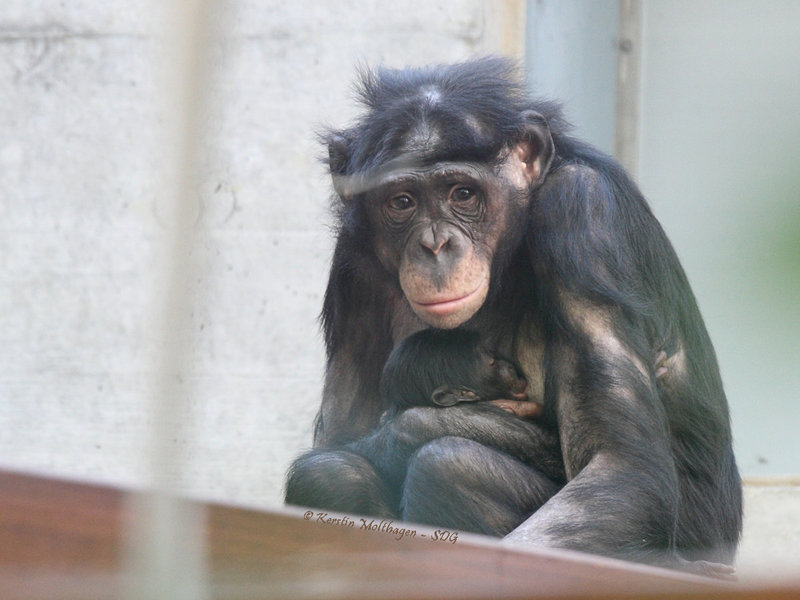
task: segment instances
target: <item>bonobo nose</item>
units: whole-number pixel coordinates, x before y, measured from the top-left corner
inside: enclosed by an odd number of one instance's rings
[[[435,256],[448,244],[452,237],[452,234],[448,231],[443,232],[437,231],[432,227],[423,232],[420,238],[420,245],[425,249],[431,252]]]

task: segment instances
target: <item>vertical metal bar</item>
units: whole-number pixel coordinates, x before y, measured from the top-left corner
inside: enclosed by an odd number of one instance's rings
[[[615,156],[634,178],[638,176],[639,147],[639,117],[642,45],[642,0],[620,0],[619,5],[618,67],[617,74],[615,149]]]
[[[176,451],[174,441],[181,421],[187,413],[185,404],[190,393],[187,383],[189,379],[188,354],[191,344],[191,323],[197,267],[193,251],[196,235],[197,202],[194,192],[198,149],[202,147],[202,114],[210,71],[207,50],[209,46],[213,0],[175,0],[165,4],[154,4],[152,8],[166,14],[161,32],[164,43],[164,116],[161,149],[165,176],[159,187],[164,193],[164,221],[163,242],[155,264],[161,268],[156,285],[156,307],[152,324],[152,333],[158,348],[153,371],[152,425],[149,452],[150,485],[152,492],[134,497],[129,524],[129,555],[127,597],[138,599],[201,599],[206,596],[204,581],[203,513],[175,497],[175,479],[181,471],[183,455]]]

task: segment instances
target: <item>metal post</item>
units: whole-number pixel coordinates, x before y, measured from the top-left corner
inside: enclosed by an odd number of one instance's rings
[[[202,113],[207,97],[209,74],[208,48],[211,37],[213,0],[174,0],[152,7],[162,13],[163,66],[162,81],[163,93],[161,159],[165,165],[163,178],[158,189],[163,190],[163,223],[162,240],[156,260],[155,303],[151,333],[158,346],[153,366],[151,438],[148,449],[151,491],[133,496],[129,513],[128,560],[126,597],[138,599],[201,599],[207,596],[205,581],[204,515],[198,507],[176,499],[175,480],[181,472],[184,455],[175,448],[174,440],[187,413],[186,405],[190,396],[188,355],[191,347],[191,319],[198,268],[195,255],[197,206],[196,189],[198,153],[203,137]]]
[[[638,176],[639,147],[639,117],[642,45],[642,0],[619,0],[619,11],[618,63],[616,93],[615,156],[634,178]]]

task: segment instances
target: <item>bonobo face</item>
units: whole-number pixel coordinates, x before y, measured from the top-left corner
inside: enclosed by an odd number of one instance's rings
[[[447,380],[451,383],[437,386],[432,392],[430,398],[432,403],[441,406],[451,406],[460,402],[468,402],[502,400],[524,401],[528,399],[525,392],[527,385],[526,379],[512,362],[499,357],[494,357],[479,346],[472,351],[471,367],[461,379],[456,376],[459,371],[453,364],[448,367],[452,372]]]
[[[499,357],[493,357],[485,351],[481,351],[483,368],[484,373],[480,378],[485,388],[479,391],[482,400],[506,399],[517,400],[527,400],[526,391],[527,381],[512,362]]]
[[[554,147],[548,123],[542,115],[521,105],[515,86],[485,87],[479,81],[467,95],[460,77],[443,82],[425,70],[406,74],[381,70],[380,77],[364,76],[361,97],[367,111],[352,128],[330,133],[327,137],[330,169],[335,189],[347,210],[343,224],[356,240],[372,240],[375,254],[396,279],[412,310],[427,324],[438,329],[453,329],[468,321],[482,307],[488,295],[494,263],[522,239],[530,190],[542,183],[553,157]],[[475,92],[484,88],[487,95]]]
[[[485,302],[491,281],[492,263],[501,240],[514,222],[521,220],[527,199],[525,180],[511,181],[501,170],[497,174],[486,165],[463,163],[439,163],[425,168],[406,168],[393,171],[382,177],[379,184],[367,193],[366,201],[375,237],[376,254],[387,269],[397,274],[400,286],[412,310],[426,323],[440,329],[455,328],[470,319]]]

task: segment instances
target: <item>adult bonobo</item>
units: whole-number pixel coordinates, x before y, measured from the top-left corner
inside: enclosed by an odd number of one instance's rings
[[[530,392],[544,407],[536,425],[559,436],[567,484],[505,538],[513,542],[570,548],[660,564],[682,564],[684,559],[732,562],[741,529],[741,485],[732,450],[728,409],[713,349],[683,270],[667,238],[634,183],[615,161],[570,136],[557,105],[527,99],[510,62],[488,58],[451,66],[412,70],[383,70],[363,74],[361,97],[366,112],[351,128],[328,133],[327,141],[339,215],[338,237],[322,314],[328,358],[324,395],[316,423],[314,460],[300,460],[295,469],[328,469],[337,485],[370,481],[372,467],[335,448],[345,443],[378,436],[388,455],[401,445],[412,449],[402,493],[402,516],[419,518],[432,500],[456,522],[480,520],[482,507],[504,502],[490,486],[460,484],[466,473],[475,481],[522,469],[530,479],[542,476],[502,450],[501,440],[521,419],[482,403],[461,403],[448,408],[416,407],[380,420],[387,407],[379,394],[380,371],[394,345],[422,327],[475,330],[490,350],[520,364]],[[659,383],[655,366],[665,351],[667,372]],[[530,437],[531,452],[541,442]]]

